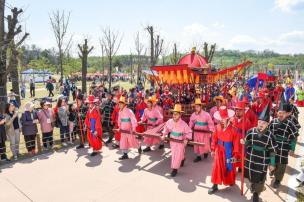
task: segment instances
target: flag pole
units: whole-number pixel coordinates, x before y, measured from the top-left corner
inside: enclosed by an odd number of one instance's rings
[[[241,166],[242,170],[241,177],[241,194],[243,197],[244,191],[244,166],[245,150],[245,144],[241,144],[242,149],[241,156]],[[244,141],[245,135],[245,106],[244,104],[243,115],[242,130],[242,138]]]

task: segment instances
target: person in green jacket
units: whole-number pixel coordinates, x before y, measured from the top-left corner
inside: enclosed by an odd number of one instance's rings
[[[304,107],[304,92],[302,88],[303,87],[299,87],[296,91],[297,101],[298,102],[296,102],[298,107]]]
[[[53,97],[54,96],[53,89],[54,91],[54,86],[51,79],[50,79],[47,81],[46,88],[49,92],[49,97]]]

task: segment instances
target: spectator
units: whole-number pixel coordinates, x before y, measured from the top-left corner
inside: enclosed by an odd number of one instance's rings
[[[31,96],[29,97],[35,97],[35,83],[32,78],[31,80],[30,78],[30,94]]]
[[[304,92],[302,88],[302,86],[300,86],[297,90],[296,92],[297,100],[296,102],[298,107],[304,107]]]
[[[62,97],[58,100],[57,104],[58,112],[59,125],[60,131],[60,136],[61,142],[63,146],[67,146],[66,141],[67,143],[69,139],[69,135],[68,116],[68,110],[65,99]]]
[[[69,100],[70,92],[70,88],[71,90],[69,79],[66,79],[65,84],[66,85],[64,85],[66,89],[65,88],[66,92],[66,95],[64,96],[67,96],[67,100]]]
[[[292,83],[291,82],[287,85],[289,86],[285,89],[285,98],[288,103],[290,99],[290,98],[294,96],[295,96],[295,88],[294,88]]]
[[[41,126],[42,136],[43,145],[44,149],[48,149],[53,147],[53,128],[54,118],[54,114],[53,110],[49,108],[49,107],[51,103],[47,101],[42,101],[40,104],[42,109],[37,114],[40,125]]]
[[[21,117],[22,131],[26,145],[27,150],[29,154],[35,155],[36,141],[36,136],[38,132],[37,126],[38,120],[37,114],[35,113],[34,108],[34,104],[30,102],[25,105],[25,110]]]
[[[20,96],[16,94],[12,91],[14,90],[12,88],[8,94],[9,102],[10,103],[15,104],[13,105],[17,108],[19,108],[19,105],[16,99],[16,96]]]
[[[107,132],[109,135],[109,137],[107,141],[106,140],[106,144],[111,143],[114,136],[113,128],[113,124],[111,120],[111,116],[114,110],[115,104],[112,99],[113,97],[113,95],[109,92],[107,95],[107,99],[104,106],[101,110],[102,118],[102,128],[103,132]]]
[[[76,87],[74,80],[71,85],[71,89],[70,89],[72,92],[73,101],[75,101],[76,97],[77,85]]]
[[[9,161],[6,154],[6,147],[5,142],[7,138],[6,134],[5,125],[6,120],[4,114],[4,107],[1,107],[0,116],[0,160],[3,161]]]
[[[75,126],[76,118],[77,118],[76,105],[74,104],[70,104],[69,107],[69,131],[71,143],[72,145],[76,139],[76,131],[74,130]]]
[[[6,113],[5,117],[6,119],[5,124],[6,130],[6,134],[10,142],[10,148],[13,155],[14,160],[16,160],[18,159],[19,151],[20,133],[20,131],[21,129],[17,110],[16,112],[15,110],[16,108],[14,104],[10,103],[9,102],[6,106],[6,110],[5,113]]]
[[[22,82],[21,87],[21,96],[24,100],[25,99],[26,87],[24,82]]]
[[[52,82],[51,77],[50,78],[47,82],[46,87],[46,88],[49,92],[49,97],[53,97],[54,96],[53,89],[54,91],[54,86]]]

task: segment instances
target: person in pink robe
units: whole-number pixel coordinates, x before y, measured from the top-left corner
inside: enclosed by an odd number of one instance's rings
[[[175,104],[174,109],[170,111],[174,112],[173,113],[173,118],[168,120],[165,125],[163,131],[163,135],[162,140],[163,138],[163,141],[168,134],[172,139],[182,140],[183,142],[184,143],[173,142],[175,141],[170,141],[171,154],[171,167],[172,169],[171,176],[174,177],[176,176],[178,169],[184,165],[185,157],[185,147],[187,144],[188,140],[191,140],[192,136],[192,131],[190,127],[181,118],[181,113],[183,113],[184,112],[180,109],[182,108],[180,104]]]
[[[119,106],[120,110],[118,116],[118,130],[121,132],[120,147],[123,153],[123,156],[118,159],[121,160],[128,159],[128,150],[131,148],[137,148],[140,155],[141,153],[141,148],[139,143],[137,140],[135,135],[132,133],[136,131],[137,123],[137,121],[135,116],[131,109],[127,108],[126,105],[126,98],[122,96],[121,95],[119,102]]]
[[[147,102],[147,107],[144,111],[144,113],[142,117],[141,118],[141,123],[146,123],[147,125],[147,129],[151,129],[157,126],[162,123],[163,123],[163,117],[158,110],[154,107],[153,108],[154,100],[150,97]],[[143,151],[143,152],[147,152],[151,151],[151,146],[154,145],[160,144],[159,148],[162,149],[164,148],[163,144],[161,144],[160,138],[148,137],[144,137],[144,143],[146,146],[146,147]]]
[[[198,98],[196,99],[195,100],[195,112],[191,115],[189,123],[189,127],[194,131],[194,141],[197,142],[204,143],[204,146],[200,146],[194,145],[194,152],[196,155],[196,159],[195,157],[194,162],[198,162],[202,160],[201,155],[204,155],[204,158],[207,158],[210,151],[210,143],[211,133],[207,132],[202,132],[199,130],[214,132],[215,129],[213,121],[209,113],[205,112],[202,108],[202,104],[203,104],[199,98]]]

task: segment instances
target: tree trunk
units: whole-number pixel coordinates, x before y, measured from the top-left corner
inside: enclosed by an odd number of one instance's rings
[[[140,67],[141,63],[140,55],[138,55],[138,61],[137,74],[137,84],[139,84],[140,83],[141,73]]]
[[[87,55],[83,55],[82,58],[83,56],[82,61],[82,92],[85,93],[87,92],[86,86],[86,82],[87,68]]]
[[[109,74],[108,72],[109,76],[109,90],[108,88],[109,92],[111,92],[112,78],[112,57],[109,57]]]
[[[151,57],[150,55],[151,59],[150,57],[151,62],[150,60],[151,64],[151,67],[155,65],[154,56],[154,33],[153,26],[151,26],[150,41],[151,39]]]
[[[20,97],[19,80],[19,75],[17,65],[18,67],[18,62],[17,57],[18,53],[16,49],[13,44],[13,47],[11,47],[12,54],[10,60],[10,65],[9,70],[10,68],[10,73],[12,81],[12,89],[14,93],[18,95],[17,97],[16,95],[16,100],[19,105],[21,104]]]
[[[7,84],[6,65],[6,49],[4,45],[4,25],[5,27],[4,20],[5,2],[5,0],[0,0],[0,105],[1,109],[4,109],[4,106],[7,101],[7,89],[6,82]]]
[[[63,59],[62,50],[59,50],[59,56],[60,70],[61,78],[60,76],[61,84],[62,86],[63,84]]]
[[[131,84],[133,84],[133,57],[131,53],[130,57],[130,61],[131,73],[131,79],[130,77],[131,81],[130,79]]]

